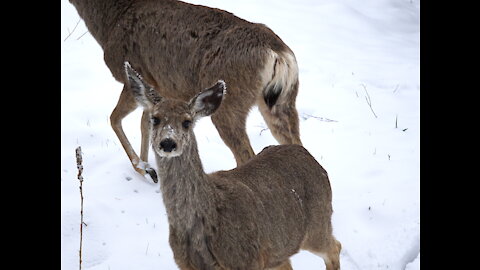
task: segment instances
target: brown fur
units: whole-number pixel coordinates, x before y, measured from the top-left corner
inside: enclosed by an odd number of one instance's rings
[[[145,93],[151,88],[126,64],[127,74],[130,79],[133,96],[147,106],[151,107],[152,117],[157,120],[151,126],[152,135],[151,141],[160,173],[162,195],[167,212],[170,226],[170,243],[176,261],[181,269],[227,269],[231,270],[292,269],[288,258],[301,249],[305,249],[323,257],[328,270],[340,270],[339,260],[340,244],[332,234],[332,193],[327,173],[308,151],[300,145],[293,144],[267,147],[247,162],[231,170],[206,174],[202,166],[193,129],[195,121],[204,116],[217,113],[225,95],[225,84],[221,81],[192,98],[189,102],[155,96],[151,99]],[[162,146],[165,141],[175,142],[175,147],[167,149]],[[192,121],[192,126],[184,127],[184,121]]]
[[[295,101],[298,90],[298,69],[294,54],[289,48],[277,35],[264,25],[248,22],[222,10],[170,0],[70,0],[84,20],[90,32],[104,50],[104,60],[117,81],[127,83],[122,64],[127,61],[143,76],[144,80],[166,98],[174,98],[187,101],[200,89],[206,88],[221,77],[229,86],[229,94],[224,101],[224,105],[211,118],[225,144],[231,149],[238,164],[242,164],[254,156],[246,131],[246,119],[250,109],[257,104],[274,137],[282,144],[296,143],[301,145],[297,112],[295,106]],[[121,120],[138,106],[125,87],[111,117],[112,126],[137,171],[144,174],[147,159],[149,130],[146,122],[150,113],[148,109],[142,118],[142,142],[140,159],[136,154],[122,130]]]

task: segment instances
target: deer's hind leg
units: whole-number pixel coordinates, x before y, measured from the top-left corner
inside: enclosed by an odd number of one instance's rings
[[[302,145],[300,138],[298,113],[295,104],[295,97],[296,93],[290,93],[284,100],[280,100],[270,108],[264,101],[263,97],[257,98],[257,105],[273,136],[281,144],[295,144]]]
[[[340,270],[340,253],[342,246],[340,242],[336,240],[332,235],[327,241],[319,242],[303,247],[302,248],[307,250],[318,256],[322,257],[324,261],[326,266],[326,270]]]

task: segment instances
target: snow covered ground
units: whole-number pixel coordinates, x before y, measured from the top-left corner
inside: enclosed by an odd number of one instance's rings
[[[296,103],[301,119],[301,135],[304,145],[328,171],[333,191],[333,218],[334,234],[343,246],[341,257],[342,269],[420,269],[420,135],[419,0],[262,0],[227,1],[193,0],[189,2],[225,9],[247,20],[264,23],[277,33],[295,52],[300,70],[300,91]],[[80,202],[74,149],[80,145],[83,151],[84,185],[83,268],[92,270],[177,269],[168,242],[168,225],[159,187],[135,173],[109,122],[109,116],[117,102],[122,86],[114,80],[104,62],[101,48],[87,31],[82,20],[73,31],[80,18],[68,0],[61,0],[61,68],[62,74],[61,121],[61,265],[64,270],[78,269]],[[204,167],[208,172],[232,168],[236,165],[233,156],[220,138],[207,117],[197,124],[195,130]],[[255,108],[248,118],[248,133],[255,152],[270,144],[277,144],[269,132],[259,112]],[[294,269],[325,269],[322,259],[308,252],[302,251],[291,258]],[[141,109],[137,110],[124,120],[124,128],[135,149],[139,151]],[[155,164],[152,152],[149,164]]]

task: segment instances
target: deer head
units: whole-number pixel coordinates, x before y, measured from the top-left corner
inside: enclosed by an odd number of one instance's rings
[[[125,62],[125,69],[128,80],[128,85],[138,103],[150,111],[151,138],[150,140],[153,150],[161,157],[174,157],[182,154],[185,147],[190,141],[194,139],[193,128],[196,121],[202,117],[211,115],[218,109],[226,93],[226,85],[224,81],[220,80],[212,86],[202,91],[195,96],[188,102],[184,102],[179,100],[162,98],[155,89],[146,83],[142,78],[131,66],[128,62]]]

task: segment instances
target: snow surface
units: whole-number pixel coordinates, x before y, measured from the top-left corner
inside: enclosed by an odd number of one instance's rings
[[[414,270],[420,268],[420,161],[419,136],[420,132],[419,25],[419,0],[288,0],[238,1],[193,0],[189,2],[225,9],[247,20],[264,23],[276,32],[295,52],[299,66],[300,90],[297,100],[302,140],[305,146],[328,171],[333,191],[333,233],[342,244],[341,261],[342,269],[403,269]],[[159,187],[134,171],[109,122],[109,116],[118,99],[122,85],[114,80],[104,62],[102,49],[91,36],[72,5],[66,0],[61,0],[61,66],[62,70],[61,125],[61,269],[78,269],[80,203],[75,154],[75,147],[82,146],[84,184],[83,270],[177,269],[168,242],[168,225]],[[235,162],[232,153],[220,139],[209,118],[204,118],[195,127],[201,159],[207,172],[234,168]],[[258,110],[253,109],[248,119],[248,133],[254,150],[258,152],[266,146],[277,143],[268,130]],[[136,151],[140,150],[140,126],[141,110],[137,109],[123,121],[125,131]],[[294,269],[324,269],[322,258],[302,250],[291,258]],[[155,166],[153,154],[150,150],[149,164]]]

